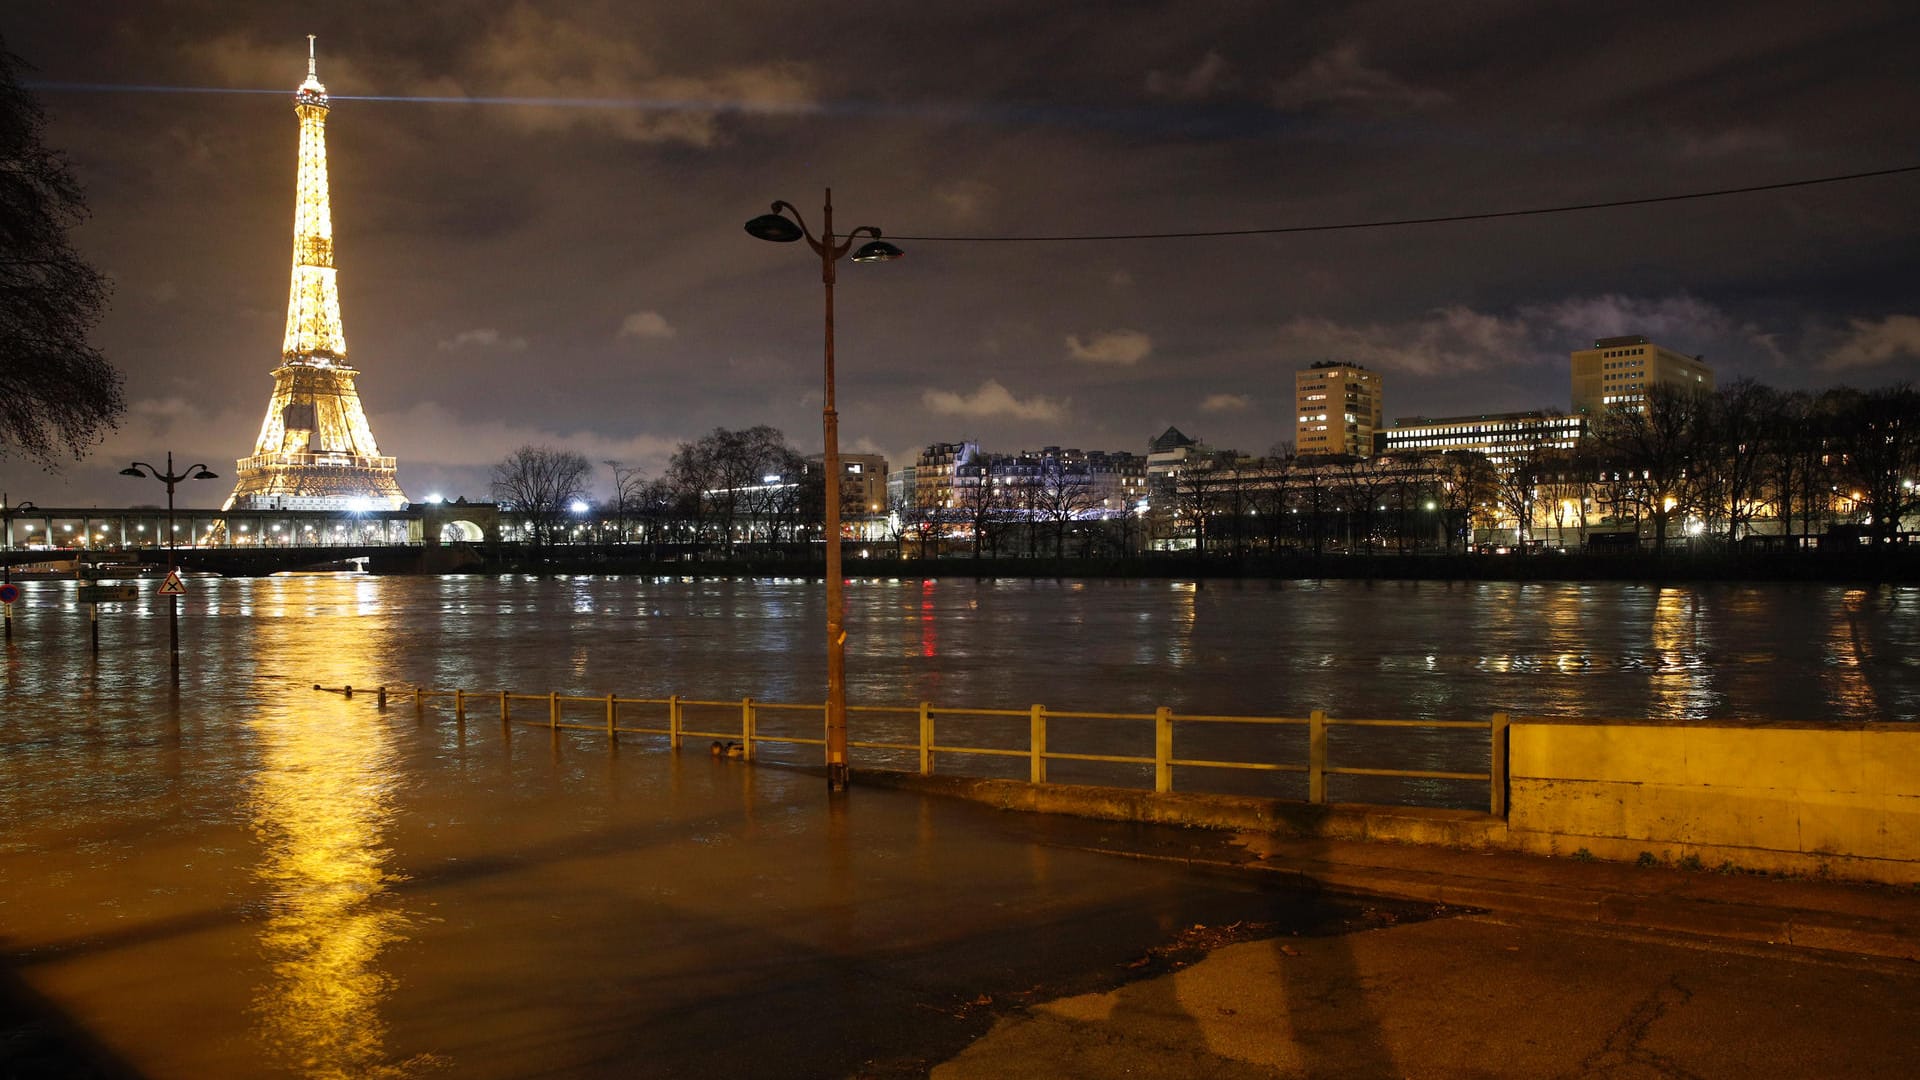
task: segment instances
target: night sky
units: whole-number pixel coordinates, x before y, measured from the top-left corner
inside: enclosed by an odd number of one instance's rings
[[[131,458],[208,462],[224,479],[182,487],[182,505],[218,505],[260,428],[282,342],[291,250],[297,124],[291,104],[313,32],[333,107],[327,130],[345,339],[375,435],[409,495],[484,498],[490,465],[530,441],[584,452],[605,490],[610,458],[658,474],[675,445],[717,427],[779,426],[804,453],[819,450],[821,286],[809,253],[748,238],[742,222],[786,198],[817,228],[823,187],[833,186],[837,225],[877,224],[909,254],[888,265],[842,264],[837,300],[842,445],[905,463],[927,442],[973,439],[1003,452],[1053,445],[1139,452],[1169,424],[1218,447],[1261,453],[1292,437],[1292,371],[1316,360],[1356,361],[1385,373],[1388,419],[1569,406],[1568,351],[1631,332],[1708,359],[1722,383],[1743,375],[1783,388],[1880,385],[1920,376],[1920,173],[1711,200],[1508,220],[1282,236],[1038,243],[977,243],[905,239],[1267,228],[1494,211],[1705,190],[1920,164],[1920,5],[1851,3],[1032,3],[475,2],[419,4],[10,0],[0,18],[7,48],[23,58],[94,212],[75,242],[116,288],[96,342],[127,375],[130,415],[91,458],[50,476],[16,459],[0,461],[0,489],[45,506],[153,502],[155,485],[114,475]]]

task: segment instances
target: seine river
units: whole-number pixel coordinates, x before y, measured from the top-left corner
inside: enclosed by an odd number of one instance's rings
[[[1519,715],[1709,719],[1910,721],[1920,717],[1920,588],[1766,584],[1658,586],[1612,583],[930,580],[853,580],[847,588],[849,692],[854,703],[1023,708],[1037,702],[1058,709],[1302,715],[1316,707],[1334,715],[1477,720],[1497,710]],[[641,696],[686,696],[815,703],[823,696],[822,589],[803,579],[443,578],[309,575],[253,579],[194,579],[182,606],[183,686],[195,698],[240,704],[273,680]],[[99,660],[87,657],[87,616],[71,582],[25,582],[7,658],[7,694],[46,694],[46,708],[70,717],[81,686],[154,687],[165,673],[165,608],[156,600],[101,608]]]
[[[1615,583],[1290,582],[860,579],[847,587],[849,700],[853,705],[1098,712],[1226,715],[1484,722],[1493,714],[1611,719],[1910,722],[1920,717],[1920,590],[1772,584],[1659,586]],[[177,709],[188,715],[239,717],[269,699],[297,709],[314,684],[643,698],[681,698],[816,705],[824,696],[823,589],[808,579],[497,578],[304,575],[256,579],[194,579],[182,612],[183,672]],[[117,718],[139,724],[166,681],[164,609],[156,599],[100,609],[100,657],[89,654],[87,613],[70,582],[27,582],[8,656],[6,696],[62,727]],[[1464,730],[1335,728],[1329,749],[1335,765],[1482,772],[1487,768],[1486,738]],[[1180,726],[1176,758],[1303,762],[1305,733],[1297,727]],[[1052,751],[1152,756],[1152,726],[1140,721],[1060,721],[1048,728]],[[1484,806],[1482,785],[1334,777],[1333,799]],[[1299,774],[1180,769],[1178,788],[1303,798]],[[1024,717],[942,719],[939,744],[1024,748],[1028,727]],[[1151,782],[1145,768],[1056,762],[1052,779],[1139,786]],[[910,715],[855,714],[854,738],[911,743],[918,731]],[[942,755],[937,770],[1024,777],[1025,762],[1012,757]],[[765,733],[817,737],[819,712],[767,714]],[[714,731],[737,729],[738,707],[689,711],[689,723]],[[855,765],[911,766],[907,754],[856,751]],[[771,745],[768,759],[816,761],[818,749]]]
[[[167,676],[165,607],[151,600],[101,609],[97,658],[73,582],[26,582],[0,684],[0,948],[9,972],[0,1003],[132,1074],[149,1075],[846,1075],[875,1036],[861,1018],[880,1010],[904,1033],[993,979],[1033,981],[1022,966],[1068,946],[1050,927],[1093,927],[1073,947],[1123,951],[1175,926],[1257,917],[1230,884],[1196,884],[1171,868],[1005,839],[982,808],[857,787],[845,813],[830,813],[817,775],[659,751],[659,739],[504,727],[480,704],[462,725],[439,703],[424,716],[312,689],[319,684],[817,703],[823,695],[822,588],[801,580],[383,578],[318,575],[249,580],[190,579],[182,613],[183,671],[177,690]],[[1920,715],[1920,589],[1710,585],[855,580],[848,588],[852,703],[1084,711],[1415,719],[1484,720],[1491,714],[1910,723]],[[1335,763],[1472,771],[1486,768],[1483,733],[1376,727],[1335,738]],[[1177,753],[1300,760],[1300,728],[1204,726]],[[1335,778],[1334,797],[1484,806],[1483,784]],[[1136,721],[1057,720],[1052,749],[1150,754],[1151,728]],[[940,740],[1021,746],[1027,721],[1020,716],[943,720]],[[1055,779],[1141,784],[1141,771],[1058,762]],[[1296,774],[1258,773],[1241,783],[1297,798]],[[1234,784],[1197,767],[1175,778],[1187,790]],[[818,713],[793,712],[788,730],[817,735]],[[815,761],[816,748],[774,746],[768,756]],[[905,761],[870,752],[855,767]],[[1128,956],[1086,957],[1111,969]]]

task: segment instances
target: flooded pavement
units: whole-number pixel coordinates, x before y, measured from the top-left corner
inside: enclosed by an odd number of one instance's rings
[[[931,1073],[933,1080],[1100,1080],[1110,1077],[1354,1080],[1418,1077],[1748,1080],[1755,1078],[1902,1080],[1911,1076],[1920,1038],[1908,1018],[1920,997],[1920,970],[1913,964],[1599,930],[1521,916],[1470,916],[1388,927],[1338,937],[1278,938],[1227,945],[1195,965],[1110,990],[1064,997],[997,1019],[991,1031]]]
[[[1167,970],[1183,933],[1329,933],[1420,913],[1415,905],[1356,905],[1074,849],[1099,836],[1026,832],[1022,819],[966,804],[869,789],[830,805],[818,776],[707,757],[607,747],[602,738],[480,723],[430,722],[288,687],[304,707],[223,729],[201,722],[161,734],[135,762],[78,732],[56,741],[118,762],[58,801],[22,800],[15,758],[0,873],[0,913],[16,1000],[39,1014],[8,1041],[17,1048],[35,1038],[46,1075],[72,1075],[80,1053],[97,1054],[97,1076],[769,1076],[915,1075],[962,1048],[1008,1008]],[[256,765],[251,780],[224,792],[190,779],[241,744]]]
[[[515,727],[316,693],[312,686],[395,684],[805,701],[820,694],[817,582],[310,578],[189,582],[179,686],[167,676],[165,609],[145,603],[103,609],[97,660],[70,583],[30,582],[0,680],[0,916],[7,1068],[16,1074],[138,1076],[913,1075],[957,1052],[1006,1008],[1105,989],[1173,963],[1179,950],[1244,935],[1339,935],[1424,911],[1340,902],[1088,851],[1100,837],[908,793],[860,789],[833,811],[817,776],[694,755],[675,757],[640,739]],[[1745,714],[1911,720],[1920,683],[1915,591],[1337,583],[1195,589],[1178,583],[864,582],[849,590],[854,701],[1256,712],[1314,709],[1460,719],[1497,700],[1523,711],[1698,716]],[[1384,749],[1398,761],[1440,761],[1448,751],[1410,739]]]

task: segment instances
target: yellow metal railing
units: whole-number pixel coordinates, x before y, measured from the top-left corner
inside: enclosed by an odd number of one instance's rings
[[[1334,718],[1317,709],[1305,717],[1177,714],[1165,706],[1150,714],[1053,710],[1038,703],[1027,709],[947,708],[921,702],[914,706],[850,706],[849,723],[888,717],[913,721],[918,735],[912,742],[850,738],[851,748],[916,754],[918,773],[933,776],[940,755],[1024,758],[1030,783],[1047,784],[1049,762],[1091,762],[1152,767],[1155,792],[1174,792],[1175,769],[1232,770],[1307,774],[1309,803],[1326,803],[1328,776],[1447,780],[1486,783],[1490,813],[1506,814],[1508,713],[1494,713],[1488,721],[1450,721]],[[496,715],[504,725],[521,724],[565,730],[602,732],[612,741],[622,734],[665,736],[674,751],[688,738],[738,742],[741,757],[753,761],[760,744],[825,746],[826,738],[760,731],[761,717],[781,713],[818,714],[824,730],[825,704],[792,704],[740,699],[649,698],[547,694],[379,687],[378,707],[387,709],[390,698],[410,702],[423,720],[430,702],[446,701],[461,722],[477,710]],[[1328,731],[1342,727],[1478,731],[1487,733],[1490,767],[1484,772],[1374,767],[1330,762]],[[1174,735],[1179,726],[1218,726],[1305,728],[1306,763],[1177,756]],[[1154,737],[1153,756],[1070,752],[1049,748],[1047,727],[1052,720],[1080,720],[1128,725],[1151,723]],[[938,735],[940,719],[1026,720],[1027,746],[981,746],[942,741]],[[737,716],[737,726],[714,727],[715,714]],[[594,722],[582,721],[583,706],[594,709]],[[696,710],[701,726],[689,725],[688,709]],[[537,716],[529,706],[545,706]],[[351,697],[352,687],[338,688]]]

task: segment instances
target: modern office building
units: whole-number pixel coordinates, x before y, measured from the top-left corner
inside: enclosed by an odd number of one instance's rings
[[[887,508],[887,461],[881,454],[841,453],[839,459],[842,475],[841,479],[842,513],[845,518],[884,516]]]
[[[1700,356],[1691,356],[1650,342],[1645,336],[1633,335],[1596,339],[1594,347],[1571,352],[1571,412],[1596,418],[1615,408],[1642,412],[1648,387],[1664,384],[1710,392],[1715,388],[1713,372]]]
[[[1396,419],[1394,426],[1383,431],[1381,452],[1388,456],[1419,452],[1478,451],[1497,466],[1516,454],[1530,454],[1542,449],[1570,449],[1587,433],[1588,417],[1577,415],[1557,415],[1542,411],[1521,412],[1446,418],[1409,417]]]
[[[1373,454],[1375,433],[1384,427],[1384,393],[1382,376],[1359,365],[1337,362],[1320,362],[1296,373],[1296,410],[1295,453],[1300,456],[1349,455],[1363,458]]]

